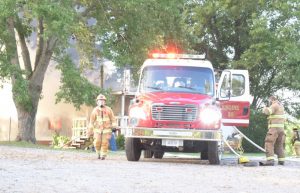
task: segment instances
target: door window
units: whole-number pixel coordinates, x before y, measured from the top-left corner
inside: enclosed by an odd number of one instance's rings
[[[243,75],[239,74],[233,74],[232,79],[232,91],[231,96],[233,97],[242,96],[244,94],[245,90],[244,87],[245,89],[245,77]]]
[[[220,96],[221,98],[225,98],[229,97],[230,82],[230,78],[229,73],[226,73],[223,80],[220,90]]]

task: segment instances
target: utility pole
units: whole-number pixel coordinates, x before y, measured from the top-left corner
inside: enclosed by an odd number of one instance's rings
[[[121,106],[121,116],[123,117],[125,114],[125,104],[126,102],[125,97],[128,92],[130,88],[130,69],[125,67],[124,66],[123,77],[123,87],[122,91]]]
[[[104,86],[104,63],[101,62],[100,67],[100,86],[103,90]]]

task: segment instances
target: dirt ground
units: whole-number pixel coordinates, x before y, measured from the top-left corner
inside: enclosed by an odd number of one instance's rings
[[[0,146],[0,193],[17,193],[21,192],[30,193],[74,192],[133,193],[147,192],[156,193],[198,192],[247,193],[279,193],[283,192],[294,193],[300,193],[300,158],[294,158],[287,161],[285,166],[263,167],[245,167],[236,163],[236,159],[228,158],[222,160],[222,164],[218,166],[208,165],[208,162],[193,158],[181,157],[176,157],[168,153],[162,160],[152,159],[142,159],[138,162],[127,162],[124,152],[111,152],[106,160],[102,161],[97,159],[94,153],[90,153],[79,151],[62,151],[43,149],[11,147],[7,146]]]

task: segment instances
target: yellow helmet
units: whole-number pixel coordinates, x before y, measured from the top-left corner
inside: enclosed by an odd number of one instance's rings
[[[106,100],[106,98],[103,94],[99,94],[97,97],[96,101],[101,100]]]

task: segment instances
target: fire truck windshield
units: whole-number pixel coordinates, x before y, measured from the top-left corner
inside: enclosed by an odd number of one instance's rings
[[[141,78],[140,83],[140,92],[144,93],[147,92],[155,92],[162,91],[171,92],[175,92],[196,93],[209,95],[214,96],[214,75],[212,70],[208,68],[202,67],[197,67],[175,66],[149,66],[144,68]]]

